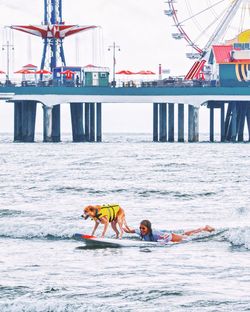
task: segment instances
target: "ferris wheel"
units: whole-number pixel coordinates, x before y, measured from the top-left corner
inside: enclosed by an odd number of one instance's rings
[[[173,20],[173,30],[172,37],[177,40],[184,40],[187,42],[188,50],[186,56],[191,59],[203,59],[207,57],[213,44],[222,44],[230,40],[234,39],[237,35],[245,30],[250,29],[250,0],[169,0],[164,2],[167,4],[164,14]]]

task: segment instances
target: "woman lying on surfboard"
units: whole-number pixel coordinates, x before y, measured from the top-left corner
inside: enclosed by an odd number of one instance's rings
[[[147,220],[142,220],[140,224],[139,229],[131,229],[129,230],[124,228],[125,233],[135,233],[139,235],[140,235],[141,239],[145,241],[160,241],[164,240],[166,243],[169,242],[180,242],[185,239],[189,236],[202,232],[211,232],[215,230],[214,228],[208,225],[205,226],[194,230],[187,231],[182,234],[170,233],[165,233],[155,230],[152,229],[151,221]]]

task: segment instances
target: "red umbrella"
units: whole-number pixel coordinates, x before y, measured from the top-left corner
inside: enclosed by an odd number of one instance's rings
[[[66,70],[62,72],[59,73],[62,74],[66,76],[66,79],[72,79],[72,77],[75,73],[75,72],[68,69],[69,70]]]
[[[135,74],[146,75],[153,75],[157,74],[153,72],[148,70],[142,70],[138,72]]]
[[[32,68],[36,69],[38,67],[32,64],[28,64],[24,66],[22,67],[25,68]]]
[[[96,68],[99,67],[92,64],[87,64],[89,65],[84,66],[84,68]]]
[[[52,72],[45,69],[40,69],[42,70],[35,71],[35,74],[52,74]]]
[[[30,71],[26,69],[22,69],[13,73],[27,74],[34,74],[34,71]]]
[[[5,74],[5,72],[1,70],[0,69],[0,74]]]
[[[118,72],[116,72],[116,74],[120,74],[129,75],[135,74],[135,73],[128,70],[122,70]]]

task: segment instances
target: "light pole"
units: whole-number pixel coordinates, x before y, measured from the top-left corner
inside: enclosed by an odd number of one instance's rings
[[[108,47],[108,51],[111,51],[112,48],[113,52],[113,79],[111,84],[114,88],[116,85],[115,74],[116,58],[116,48],[119,52],[120,51],[120,47],[118,45],[117,46],[115,42],[112,43],[114,44]]]
[[[7,53],[7,71],[6,80],[10,81],[9,80],[10,64],[10,49],[14,50],[14,46],[15,45],[11,44],[10,43],[7,39],[6,44],[2,45],[2,48],[3,52],[6,48]]]

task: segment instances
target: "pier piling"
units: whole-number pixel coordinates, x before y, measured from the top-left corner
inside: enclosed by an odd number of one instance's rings
[[[174,125],[175,121],[174,116],[174,103],[169,103],[168,106],[169,110],[168,108],[168,142],[174,142]]]
[[[14,101],[14,141],[19,142],[34,142],[35,132],[35,127],[36,113],[37,103],[34,101]]]
[[[167,140],[167,104],[165,103],[160,103],[160,133],[159,138],[160,142],[166,142]]]
[[[60,142],[61,140],[61,131],[60,127],[61,123],[60,105],[59,104],[54,106],[53,105],[52,114],[52,141],[55,142]]]
[[[159,117],[158,119],[159,115],[159,104],[157,103],[153,103],[153,142],[158,142],[158,127]]]
[[[96,136],[96,140],[97,142],[101,142],[102,140],[102,103],[96,103],[96,132],[97,132]]]
[[[178,106],[178,142],[184,142],[184,104],[179,103]]]
[[[52,135],[52,107],[50,107],[43,105],[43,138],[43,142],[53,142]]]
[[[71,103],[70,106],[71,115],[72,133],[73,142],[84,142],[85,140],[85,138],[83,126],[83,104],[81,103]]]

